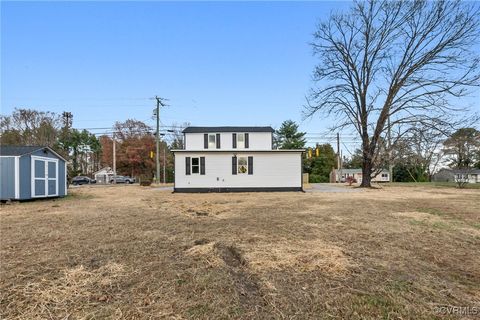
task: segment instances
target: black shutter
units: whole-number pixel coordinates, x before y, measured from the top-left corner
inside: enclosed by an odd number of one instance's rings
[[[200,157],[200,173],[201,175],[205,175],[205,157]]]
[[[204,149],[208,149],[208,134],[204,134]]]
[[[220,134],[216,134],[216,148],[219,149],[221,148],[220,141]]]
[[[184,158],[186,159],[186,175],[190,175],[191,173],[191,166],[190,164],[191,160],[190,162],[191,158],[189,157]]]
[[[236,175],[237,173],[237,158],[238,157],[234,156],[232,158],[232,175]]]
[[[244,140],[245,148],[249,148],[249,135],[250,134],[246,133],[244,135]]]
[[[232,133],[232,148],[235,148],[233,149],[237,148],[237,135],[236,133]]]
[[[248,173],[249,175],[253,175],[253,158],[254,157],[250,156],[248,158]]]

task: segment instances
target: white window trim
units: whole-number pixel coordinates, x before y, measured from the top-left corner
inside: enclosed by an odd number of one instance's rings
[[[59,192],[59,188],[58,165],[58,159],[51,158],[38,156],[33,156],[32,154],[31,159],[31,197],[34,198],[50,197],[54,197],[58,196]],[[45,178],[35,178],[35,160],[44,161],[45,167]],[[45,180],[45,195],[35,195],[35,180]],[[56,169],[56,178],[48,178],[48,162],[54,162]],[[56,182],[56,193],[49,195],[48,192],[48,181],[53,181],[54,179]]]
[[[20,156],[15,156],[14,167],[15,165],[15,199],[20,199],[20,168],[19,170],[20,162]]]
[[[200,162],[200,157],[191,157],[190,164],[190,173],[191,175],[195,174],[196,175],[200,175],[200,168],[201,170],[200,165],[201,167]],[[193,159],[198,159],[198,172],[196,173],[193,172]]]
[[[64,171],[65,169],[64,174],[65,186],[64,193],[66,197],[67,194],[67,189],[68,191],[67,184],[67,163],[65,160],[64,165]],[[58,176],[57,177],[58,179]],[[58,193],[58,190],[57,191]]]

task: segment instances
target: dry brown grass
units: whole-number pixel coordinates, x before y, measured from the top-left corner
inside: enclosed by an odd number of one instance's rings
[[[435,314],[434,307],[440,305],[480,307],[480,190],[463,190],[427,187],[393,187],[349,193],[177,194],[138,186],[76,188],[68,198],[0,206],[1,274],[0,318],[9,319],[210,319],[214,318],[343,319],[458,319],[462,317]],[[466,315],[465,319],[475,319],[475,315]]]

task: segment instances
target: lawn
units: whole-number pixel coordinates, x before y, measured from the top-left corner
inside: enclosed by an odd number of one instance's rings
[[[463,319],[479,319],[474,313],[480,306],[480,189],[458,189],[427,185],[394,186],[346,193],[173,194],[169,191],[137,186],[83,187],[70,190],[71,195],[63,199],[18,203],[0,206],[0,230],[1,276],[0,318],[14,319],[265,319],[460,319],[458,314],[448,315],[442,306],[470,307],[470,315],[462,315]]]

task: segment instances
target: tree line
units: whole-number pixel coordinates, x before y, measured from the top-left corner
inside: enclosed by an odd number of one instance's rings
[[[480,169],[480,131],[474,128],[467,127],[459,129],[447,136],[438,133],[432,130],[405,136],[397,140],[391,148],[391,154],[386,149],[380,150],[379,155],[371,165],[375,172],[388,168],[388,159],[393,166],[393,182],[424,182],[431,181],[434,173],[439,169],[446,166],[450,168],[467,170],[476,168]],[[316,144],[314,148],[319,151],[311,156],[305,158],[303,171],[309,174],[310,183],[321,182],[329,182],[332,169],[338,169],[337,156],[332,145],[328,144]],[[283,122],[279,129],[275,131],[275,147],[282,149],[303,149],[307,146],[306,132],[300,132],[298,124],[290,120]],[[361,169],[364,162],[363,152],[361,148],[357,148],[350,156],[342,158],[342,168],[349,169]]]
[[[151,153],[155,151],[155,136],[150,127],[143,122],[133,119],[129,119],[123,122],[116,122],[110,132],[98,135],[92,133],[87,130],[79,130],[72,127],[73,114],[66,112],[60,114],[29,109],[17,108],[9,115],[0,115],[0,136],[2,145],[29,145],[48,146],[68,160],[68,178],[80,175],[93,176],[93,173],[104,167],[113,167],[113,142],[115,136],[116,150],[116,160],[117,174],[139,177],[146,179],[152,179],[155,171],[155,161]],[[165,138],[161,137],[160,146],[161,165],[166,164],[166,182],[173,182],[173,156],[170,150],[183,147],[182,136],[180,132],[182,126],[173,127],[169,136],[171,143],[167,143]]]

